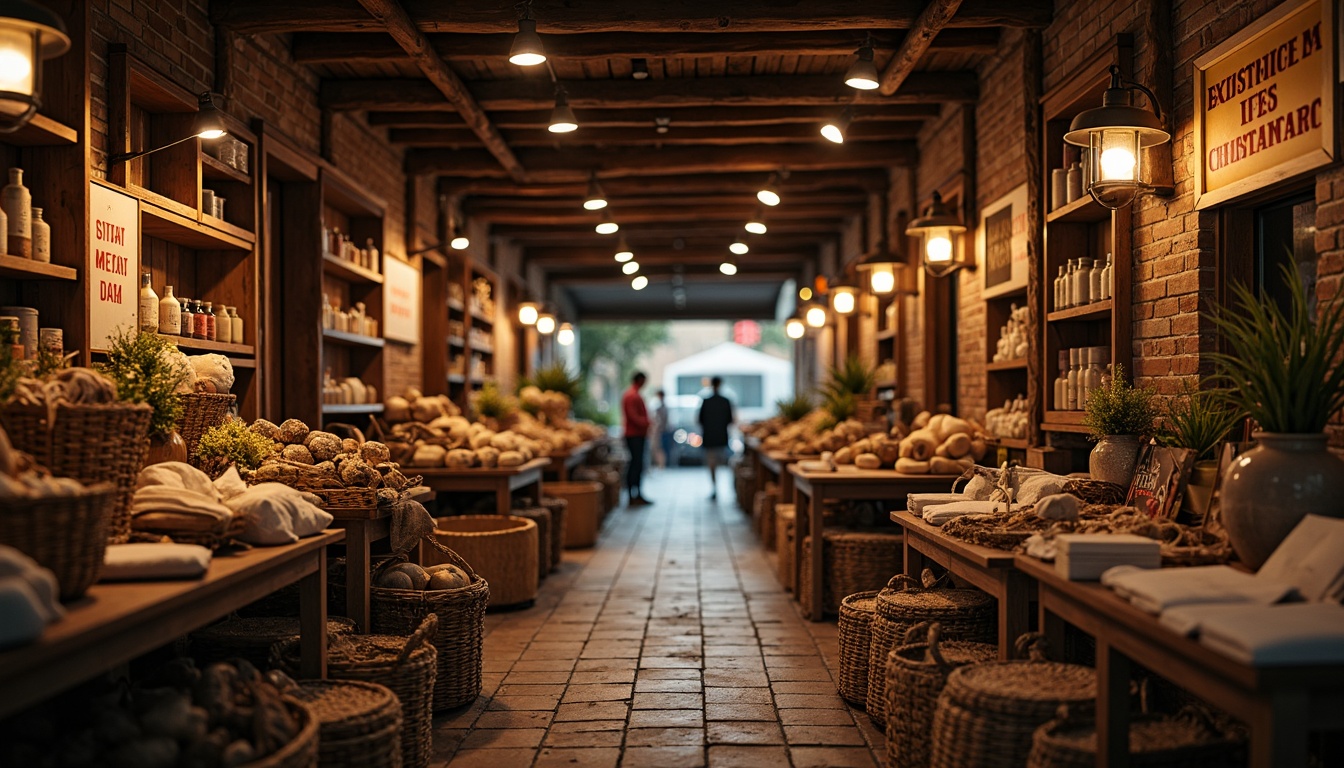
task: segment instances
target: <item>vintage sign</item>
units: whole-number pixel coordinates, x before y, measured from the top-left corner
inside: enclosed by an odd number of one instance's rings
[[[985,277],[984,298],[990,298],[1025,288],[1027,282],[1028,260],[1028,187],[1024,184],[982,209],[977,239],[977,260],[984,265]]]
[[[410,344],[419,344],[421,335],[421,298],[420,283],[421,273],[413,266],[391,255],[384,257],[384,305],[385,311],[384,334],[387,339]]]
[[[1209,207],[1332,162],[1337,153],[1334,120],[1336,68],[1336,34],[1333,3],[1328,0],[1286,2],[1194,63],[1196,178],[1196,208]]]
[[[104,351],[117,328],[135,330],[138,326],[139,257],[141,241],[139,227],[139,204],[138,199],[91,181],[89,232],[89,255],[87,260],[90,348]]]

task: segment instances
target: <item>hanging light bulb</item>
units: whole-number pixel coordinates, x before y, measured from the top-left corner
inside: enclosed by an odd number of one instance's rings
[[[639,263],[636,261],[628,261],[622,264],[622,272],[627,275],[632,275],[638,272],[640,267]]]
[[[557,321],[555,315],[550,313],[540,313],[537,319],[536,326],[538,332],[544,335],[549,335],[555,332],[557,325]]]
[[[459,250],[465,250],[470,246],[470,242],[469,238],[464,231],[461,231],[455,217],[450,214],[448,232],[450,249]]]
[[[554,106],[548,127],[549,131],[553,133],[566,133],[575,131],[578,127],[577,119],[568,102],[567,94],[563,87],[557,87]]]
[[[830,121],[823,125],[820,130],[821,135],[829,141],[838,144],[843,144],[845,140],[845,134],[852,120],[852,111],[847,107],[838,118]]]
[[[870,288],[873,293],[883,295],[892,293],[895,289],[895,264],[888,262],[881,262],[868,265]]]
[[[625,238],[622,237],[617,251],[615,254],[615,260],[620,263],[625,263],[630,261],[634,258],[634,254],[626,242]]]
[[[845,76],[845,83],[849,86],[859,90],[873,90],[878,88],[880,84],[880,77],[873,61],[873,50],[871,37],[856,51],[856,59],[850,66]]]
[[[809,301],[813,295],[813,290],[809,287],[805,286],[799,289],[799,299],[803,301]]]
[[[856,310],[857,294],[857,287],[843,283],[831,285],[831,307],[837,314],[844,315],[852,314]]]
[[[740,239],[736,239],[729,247],[729,250],[736,255],[746,255],[749,251],[749,245]]]
[[[958,268],[973,267],[973,263],[954,263],[957,248],[953,238],[958,239],[966,230],[959,216],[945,205],[940,194],[935,190],[931,205],[925,210],[924,215],[910,222],[906,230],[907,236],[918,236],[923,238],[924,266],[931,276],[940,277]]]
[[[649,281],[647,277],[643,275],[638,275],[633,278],[631,284],[632,288],[637,291],[643,290],[648,285]]]
[[[521,302],[518,308],[518,318],[520,323],[525,326],[531,326],[536,324],[540,311],[539,305],[535,302]]]
[[[785,332],[788,338],[796,340],[803,338],[806,332],[806,326],[803,320],[796,316],[789,318],[785,324]]]
[[[0,133],[13,132],[27,123],[41,106],[42,62],[64,54],[70,49],[71,41],[61,16],[35,3],[15,0],[0,3]]]
[[[767,234],[768,228],[764,221],[764,217],[762,213],[758,211],[751,220],[746,223],[744,228],[749,233],[759,235]]]
[[[633,79],[640,80],[648,79],[650,74],[646,58],[633,58],[631,61],[632,71],[631,75]]]
[[[575,340],[575,332],[573,326],[569,323],[562,323],[559,327],[556,334],[556,339],[559,344],[563,346],[571,346]]]
[[[583,206],[585,210],[594,211],[606,208],[608,204],[606,197],[597,180],[595,174],[590,176],[588,188]]]
[[[1084,177],[1088,179],[1087,190],[1097,203],[1112,210],[1129,205],[1141,194],[1152,193],[1169,196],[1175,191],[1168,187],[1156,187],[1143,180],[1142,150],[1171,141],[1156,96],[1140,83],[1124,80],[1118,65],[1110,69],[1110,85],[1104,93],[1102,106],[1081,112],[1074,119],[1064,137],[1065,143],[1088,148]],[[1144,93],[1151,109],[1144,110],[1133,105],[1133,91]]]
[[[192,134],[199,138],[209,140],[221,138],[227,133],[222,114],[213,101],[212,95],[208,91],[202,93],[198,100],[198,111],[193,119]],[[0,31],[4,27],[0,25]]]
[[[518,31],[515,35],[510,50],[509,61],[520,66],[535,66],[546,62],[547,58],[544,47],[540,38],[536,31],[536,22],[531,17],[531,5],[529,1],[524,7],[524,16],[518,21]]]
[[[719,270],[723,275],[732,276],[737,274],[738,268],[734,261],[730,260],[726,260],[720,264]]]
[[[609,214],[604,214],[603,220],[594,227],[597,234],[608,235],[616,233],[619,229],[619,225],[611,218]]]
[[[827,313],[824,307],[818,304],[810,304],[805,311],[805,321],[808,326],[814,328],[820,328],[825,326],[827,318]]]
[[[227,127],[223,115],[213,102],[212,95],[207,91],[198,96],[198,110],[194,117],[189,134],[166,144],[132,153],[113,154],[108,160],[109,165],[114,165],[154,153],[196,138],[210,140],[221,138],[227,133]],[[7,111],[7,100],[13,95],[2,90],[6,75],[2,71],[7,64],[4,59],[7,29],[4,16],[6,5],[0,0],[0,133],[12,131],[26,122],[31,116],[21,116],[20,123],[14,124]]]
[[[773,207],[779,205],[781,200],[778,190],[779,180],[777,174],[772,174],[766,185],[756,193],[757,198],[762,204]]]

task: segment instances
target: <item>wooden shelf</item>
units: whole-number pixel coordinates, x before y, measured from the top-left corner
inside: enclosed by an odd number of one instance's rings
[[[474,353],[493,356],[494,352],[494,347],[490,346],[486,347],[484,346],[482,347],[473,347],[471,351]]]
[[[880,382],[876,383],[876,389],[881,390],[885,390],[896,389],[899,383],[893,380],[892,381]]]
[[[460,313],[465,311],[465,306],[461,301],[449,298],[446,303],[449,309]]]
[[[2,136],[0,142],[8,145],[30,147],[75,145],[78,141],[78,134],[77,130],[39,113],[33,115],[29,122],[15,132]]]
[[[225,233],[237,238],[241,241],[255,241],[255,235],[247,229],[233,224],[223,219],[218,218],[210,214],[202,214],[202,223],[206,226]]]
[[[62,280],[75,281],[79,277],[76,269],[14,256],[0,255],[0,277],[19,280]]]
[[[142,198],[141,211],[141,226],[142,234],[196,250],[237,250],[249,252],[253,249],[255,237],[234,226],[210,217],[215,222],[228,227],[232,233],[217,226],[207,226],[183,214]]]
[[[487,324],[493,326],[493,319],[477,309],[473,307],[471,311],[471,316],[475,319]]]
[[[460,348],[465,348],[465,339],[460,336],[447,336],[447,342],[449,346]]]
[[[384,406],[381,402],[372,404],[323,404],[321,409],[323,413],[329,415],[352,414],[375,414],[384,412]]]
[[[1113,301],[1109,299],[1080,306],[1050,312],[1047,316],[1048,322],[1109,320],[1112,314],[1113,306]]]
[[[1084,416],[1084,411],[1062,411],[1046,410],[1042,427],[1044,431],[1059,432],[1088,433],[1090,430],[1082,424]]]
[[[255,348],[251,345],[239,344],[165,335],[165,337],[181,349],[198,351],[250,356],[255,354]]]
[[[464,374],[450,373],[447,376],[447,381],[452,384],[459,384],[457,385],[465,384],[466,380]]]
[[[1024,438],[999,438],[995,437],[994,441],[997,445],[1012,449],[1024,450],[1028,448],[1028,441]]]
[[[1021,370],[1025,371],[1027,367],[1027,362],[1025,358],[1021,359],[997,362],[990,362],[986,364],[986,370],[990,372],[1015,371]]]
[[[330,254],[323,254],[323,272],[348,282],[383,284],[384,279],[381,274]]]
[[[1048,420],[1041,424],[1041,430],[1048,432],[1059,432],[1068,433],[1087,434],[1091,431],[1082,425],[1057,422],[1052,422]]]
[[[256,360],[251,358],[233,358],[228,358],[231,365],[236,369],[256,369],[258,365]]]
[[[1092,223],[1105,221],[1110,218],[1112,211],[1100,205],[1089,194],[1064,206],[1051,211],[1046,217],[1046,223],[1068,222],[1073,223]]]
[[[322,333],[324,340],[339,344],[350,346],[376,348],[382,348],[386,345],[384,339],[330,329],[324,329]]]
[[[894,328],[887,329],[878,331],[875,335],[875,339],[879,341],[889,340],[895,338],[896,334],[896,329]]]
[[[200,155],[202,175],[204,179],[247,184],[251,184],[252,180],[250,176],[201,151]]]

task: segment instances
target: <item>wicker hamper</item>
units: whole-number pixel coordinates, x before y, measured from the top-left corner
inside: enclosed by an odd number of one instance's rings
[[[513,515],[531,520],[537,525],[538,559],[538,582],[540,583],[552,569],[552,537],[551,533],[552,521],[551,512],[545,507],[530,507],[515,508],[512,512]]]
[[[78,598],[97,580],[102,568],[108,537],[108,527],[119,494],[111,484],[99,484],[73,496],[7,499],[0,512],[0,545],[12,546],[53,572],[57,580],[60,600],[66,601]]]
[[[240,768],[319,768],[318,740],[319,736],[319,725],[316,715],[303,703],[295,699],[287,697],[285,701],[292,713],[300,723],[299,732],[291,742],[264,758],[245,764]]]
[[[1055,718],[1062,706],[1080,713],[1093,711],[1096,695],[1096,676],[1093,669],[1077,665],[1044,661],[1041,641],[1031,646],[1031,660],[998,662],[962,667],[950,673],[936,706],[931,733],[930,768],[1020,768],[1032,747],[1033,734],[1038,727]]]
[[[551,525],[549,533],[550,561],[550,572],[558,571],[561,565],[565,543],[567,510],[568,502],[563,498],[543,496],[539,503],[551,513]]]
[[[1132,768],[1239,768],[1245,764],[1244,744],[1229,738],[1200,718],[1190,717],[1144,717],[1129,724],[1129,763]],[[1072,722],[1056,720],[1039,727],[1034,733],[1027,768],[1091,768],[1097,764],[1095,724],[1088,722]]]
[[[538,536],[536,523],[524,517],[496,515],[463,515],[436,519],[435,536],[439,543],[452,550],[468,562],[473,563],[477,573],[490,584],[491,605],[506,606],[527,603],[535,598],[538,584]],[[427,566],[450,562],[439,549],[422,542],[420,549],[420,563]]]
[[[188,462],[199,468],[200,463],[196,456],[196,452],[199,441],[204,432],[225,422],[237,398],[234,394],[196,393],[187,393],[178,396],[183,406],[182,416],[177,423],[177,429],[186,446]]]
[[[905,768],[925,768],[929,765],[930,737],[937,700],[951,671],[963,666],[994,661],[999,654],[996,645],[961,641],[941,641],[941,624],[934,622],[917,624],[908,631],[902,644],[892,650],[888,657],[885,672],[886,741],[887,765]]]
[[[567,502],[564,547],[568,549],[589,548],[595,544],[603,505],[602,494],[604,489],[600,482],[577,482],[563,483],[546,483],[543,490],[546,495],[562,499]]]
[[[886,662],[890,652],[911,626],[926,621],[938,621],[941,625],[941,636],[947,639],[986,643],[995,643],[997,639],[997,619],[994,600],[987,594],[975,589],[923,588],[914,578],[899,574],[878,594],[871,629],[868,690],[866,703],[868,716],[879,727],[886,727]],[[925,585],[933,584],[932,574],[927,571],[923,574]]]
[[[823,577],[823,613],[834,615],[839,609],[841,596],[861,591],[881,589],[903,566],[902,534],[896,533],[866,532],[832,529],[823,531],[825,570]],[[813,539],[808,535],[804,540],[802,553],[801,584],[811,585]],[[799,601],[805,613],[813,612],[811,589],[799,588]]]
[[[233,617],[188,634],[191,655],[199,667],[233,658],[241,658],[250,662],[260,670],[269,666],[271,649],[276,643],[299,638],[300,624],[298,617],[257,617],[249,618]],[[328,616],[327,635],[349,635],[354,633],[356,628],[353,620],[338,616]]]
[[[400,742],[402,766],[418,768],[427,764],[431,756],[432,742],[432,701],[436,695],[435,671],[439,658],[433,642],[442,636],[443,627],[434,616],[426,618],[410,636],[356,635],[331,638],[328,647],[328,678],[335,680],[351,680],[378,684],[390,690],[400,702],[401,718]],[[277,643],[272,650],[272,665],[293,676],[297,674],[301,660],[299,641],[290,640]]]
[[[870,590],[849,595],[841,601],[838,624],[839,670],[838,691],[841,697],[855,706],[862,708],[866,705],[868,669],[871,635],[871,625],[878,591]]]
[[[322,768],[402,768],[404,764],[400,741],[402,714],[398,697],[388,688],[379,684],[357,681],[310,680],[303,683],[293,697],[306,704],[319,722],[319,763]]]
[[[775,510],[778,503],[778,488],[772,484],[766,490],[758,491],[754,497],[752,517],[757,534],[764,542],[774,538]]]
[[[776,542],[777,566],[778,577],[785,591],[792,592],[792,582],[794,569],[793,554],[793,545],[796,515],[796,507],[792,504],[777,504],[776,509],[775,538]]]
[[[620,499],[623,473],[617,470],[611,465],[602,465],[577,468],[573,474],[575,481],[599,483],[602,487],[600,513],[599,517],[603,516],[620,505]]]

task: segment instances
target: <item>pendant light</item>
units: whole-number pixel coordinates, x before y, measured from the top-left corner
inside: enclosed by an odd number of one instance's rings
[[[644,80],[649,78],[650,74],[646,58],[633,58],[631,61],[632,72],[631,73],[632,78],[636,80]]]
[[[542,313],[537,316],[536,328],[538,332],[544,335],[549,335],[555,332],[557,325],[557,321],[555,315],[550,313]]]
[[[940,277],[958,269],[973,265],[957,259],[961,237],[966,229],[959,216],[945,205],[939,192],[935,191],[931,203],[922,216],[911,221],[906,230],[907,235],[921,237],[924,266],[931,276]]]
[[[470,245],[470,239],[466,234],[465,229],[460,226],[454,214],[450,210],[448,225],[448,240],[450,248],[454,250],[466,250]]]
[[[643,275],[638,275],[633,278],[631,285],[632,288],[637,291],[643,290],[648,285],[649,281],[647,277]]]
[[[560,325],[556,333],[556,341],[563,346],[571,346],[575,340],[575,331],[572,324],[566,322]]]
[[[851,87],[860,90],[873,90],[878,88],[880,84],[880,77],[873,61],[873,44],[870,36],[856,52],[856,59],[850,66],[845,76],[845,83]]]
[[[804,313],[804,318],[807,326],[813,328],[820,328],[825,326],[827,319],[827,313],[825,308],[819,304],[812,303],[806,306]]]
[[[734,260],[728,259],[721,263],[719,267],[719,271],[726,276],[733,276],[737,274],[738,268]]]
[[[821,127],[820,132],[823,137],[829,141],[836,144],[844,144],[846,132],[853,119],[852,111],[847,107],[838,118],[827,122]]]
[[[619,231],[619,226],[611,217],[609,213],[604,212],[603,220],[594,227],[597,234],[608,235],[613,234]]]
[[[62,18],[51,10],[25,0],[6,0],[0,3],[0,133],[9,133],[17,130],[27,123],[41,106],[42,62],[64,54],[71,48],[71,41]]]
[[[588,187],[583,206],[585,210],[594,211],[603,209],[607,207],[608,202],[604,193],[598,182],[595,174],[591,174]]]
[[[630,262],[634,258],[634,254],[628,245],[624,237],[622,237],[617,251],[615,254],[615,260],[620,263]]]
[[[523,5],[523,17],[519,19],[518,30],[512,42],[509,54],[509,61],[515,65],[524,66],[536,66],[546,62],[547,58],[543,44],[536,30],[536,23],[531,16],[531,0],[526,0]]]
[[[764,220],[763,212],[758,210],[748,222],[743,226],[748,233],[759,235],[767,234],[768,228]]]
[[[747,243],[740,238],[739,238],[729,245],[730,252],[736,255],[744,255],[748,253],[750,249]]]
[[[1090,174],[1087,190],[1098,204],[1113,210],[1129,205],[1144,191],[1171,195],[1172,188],[1156,188],[1143,181],[1142,150],[1168,142],[1172,136],[1166,131],[1159,104],[1151,90],[1136,82],[1123,80],[1119,66],[1110,66],[1110,85],[1103,95],[1103,106],[1083,111],[1076,116],[1064,138],[1065,143],[1088,148],[1087,159]],[[1138,91],[1146,95],[1152,111],[1133,106],[1132,91]]]
[[[520,323],[525,326],[532,326],[537,323],[540,312],[540,308],[537,303],[528,301],[520,303],[518,309],[518,318]]]
[[[107,160],[110,166],[148,155],[177,145],[195,138],[211,140],[220,138],[227,134],[227,127],[222,114],[213,102],[212,95],[208,92],[203,92],[198,99],[198,110],[193,119],[191,131],[187,136],[172,142],[153,148],[136,152],[113,155]],[[0,25],[0,38],[3,38],[3,27]],[[0,104],[3,103],[4,94],[0,94]],[[3,8],[3,0],[0,0],[0,8]]]
[[[633,260],[623,263],[621,268],[623,273],[626,275],[631,275],[636,274],[639,270],[640,266],[638,262]]]
[[[568,102],[567,94],[563,86],[557,86],[555,97],[555,103],[547,130],[553,133],[566,133],[575,131],[578,127],[577,119]]]
[[[787,337],[791,339],[796,340],[803,338],[806,332],[806,326],[803,320],[796,316],[792,316],[785,323],[785,332]]]
[[[857,288],[847,283],[835,283],[830,286],[831,309],[840,315],[848,315],[853,313],[857,306]]]
[[[779,186],[783,177],[781,173],[775,173],[770,176],[765,186],[760,189],[756,194],[758,200],[764,205],[773,207],[779,205],[781,201],[781,197],[779,193]]]

